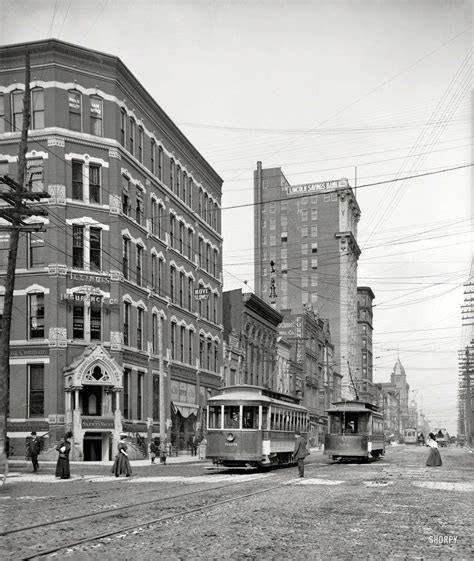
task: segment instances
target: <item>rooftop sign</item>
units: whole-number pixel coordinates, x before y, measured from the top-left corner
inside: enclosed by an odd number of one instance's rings
[[[347,178],[340,178],[342,179],[316,183],[302,184],[288,187],[288,195],[306,193],[318,191],[323,191],[332,190],[349,187],[349,183]]]

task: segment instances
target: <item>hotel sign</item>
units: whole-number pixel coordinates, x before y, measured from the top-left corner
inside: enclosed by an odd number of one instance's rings
[[[303,184],[288,187],[288,195],[309,193],[312,192],[334,190],[349,187],[349,183],[347,178],[340,178],[342,179],[315,183]]]

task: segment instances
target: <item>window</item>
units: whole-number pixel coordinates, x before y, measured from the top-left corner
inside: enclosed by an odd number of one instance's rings
[[[324,202],[330,202],[331,198],[331,195],[328,193],[324,193],[324,194],[323,198]]]
[[[187,176],[185,172],[183,170],[182,175],[182,192],[181,197],[184,202],[186,202],[187,198]]]
[[[137,188],[136,195],[136,222],[141,225],[143,221],[143,196],[142,192],[138,189]]]
[[[206,368],[209,370],[211,370],[211,366],[212,348],[212,342],[213,341],[209,340],[207,342],[207,354],[206,361],[207,359]]]
[[[4,133],[6,129],[5,126],[5,112],[4,95],[0,93],[0,133]]]
[[[152,353],[157,355],[158,351],[158,316],[155,312],[152,315]]]
[[[91,340],[101,340],[101,329],[102,307],[102,297],[98,296],[91,296],[90,303],[90,336]]]
[[[275,230],[276,228],[276,219],[274,218],[270,218],[270,230]]]
[[[73,303],[73,339],[84,339],[84,321],[85,317],[84,308],[84,295],[82,294],[75,293]]]
[[[312,205],[313,204],[317,204],[318,200],[318,195],[312,195],[310,200],[311,200]]]
[[[136,249],[136,282],[140,287],[142,283],[142,271],[143,251],[143,247],[137,244]]]
[[[144,381],[144,373],[139,371],[137,375],[137,419],[143,419],[143,403]]]
[[[102,136],[103,134],[102,124],[103,106],[103,101],[100,97],[94,96],[90,96],[90,134],[97,136]]]
[[[170,268],[170,297],[172,302],[176,301],[175,300],[175,280],[176,270],[172,265]]]
[[[4,310],[4,295],[0,295],[0,338],[2,333],[2,329]]]
[[[143,345],[144,341],[143,336],[143,328],[144,312],[143,308],[139,307],[137,309],[137,346],[138,350],[143,350]]]
[[[160,146],[159,145],[158,152],[158,177],[161,182],[162,179],[163,159],[163,148]]]
[[[174,174],[175,168],[174,170],[175,164],[173,159],[170,159],[170,183],[169,187],[173,192],[174,188]]]
[[[83,200],[83,166],[82,162],[72,161],[72,198],[75,200]]]
[[[193,254],[193,253],[194,234],[192,229],[188,229],[188,240],[187,255],[189,260],[192,260]]]
[[[144,136],[144,132],[142,127],[139,127],[138,132],[138,159],[142,164],[143,162],[143,150]]]
[[[307,221],[308,217],[308,211],[306,210],[302,210],[301,213],[301,220],[303,221]]]
[[[184,362],[185,357],[184,354],[185,334],[185,328],[186,327],[182,326],[180,328],[180,361],[183,362]]]
[[[218,352],[218,347],[219,346],[215,345],[214,350],[214,371],[217,372],[218,370],[218,356],[219,350]]]
[[[125,149],[126,145],[126,126],[127,116],[126,111],[125,109],[121,109],[120,122],[120,142],[121,144]]]
[[[153,388],[152,390],[153,394],[152,398],[153,402],[153,419],[159,419],[160,415],[159,414],[159,406],[160,394],[159,387],[160,385],[159,380],[159,376],[155,375],[153,377]]]
[[[317,257],[313,257],[311,260],[311,265],[313,270],[317,269],[318,265],[318,259]]]
[[[28,368],[28,417],[44,417],[44,364],[30,364]]]
[[[43,179],[44,175],[43,160],[41,159],[30,159],[27,163],[27,182],[29,190],[33,192],[39,192],[43,191],[43,185],[44,187]]]
[[[193,200],[193,182],[191,178],[192,177],[189,177],[188,196],[188,206],[192,208]]]
[[[213,298],[213,320],[217,325],[218,317],[218,295],[214,293]]]
[[[193,280],[192,278],[188,278],[188,306],[187,306],[189,311],[193,311]]]
[[[308,269],[308,259],[302,259],[302,271],[307,271]]]
[[[73,268],[84,269],[84,226],[73,226]]]
[[[217,278],[218,274],[218,253],[217,249],[214,249],[213,271],[213,276]]]
[[[44,90],[38,88],[32,90],[31,95],[31,101],[32,129],[43,129],[45,125],[44,120]]]
[[[203,206],[203,193],[202,188],[199,188],[199,192],[198,209],[198,213],[202,218]]]
[[[276,234],[275,236],[274,234],[269,236],[269,245],[273,246],[276,245]]]
[[[338,199],[337,193],[336,192],[332,192],[331,195],[331,201],[336,202]]]
[[[304,238],[308,237],[308,226],[307,228],[306,226],[301,228],[301,237]]]
[[[224,406],[224,429],[240,429],[240,406]]]
[[[101,171],[100,166],[96,165],[90,165],[89,172],[89,196],[90,202],[100,204],[101,200]]]
[[[317,253],[317,242],[312,242],[311,247],[312,254],[313,253]]]
[[[44,302],[44,294],[41,293],[29,294],[29,338],[44,338],[45,329],[44,322],[45,317]]]
[[[280,223],[282,230],[286,230],[287,228],[287,215],[282,215],[280,221]]]
[[[156,275],[157,261],[157,257],[154,253],[151,256],[151,286],[153,290],[156,290],[156,283],[157,279]]]
[[[81,94],[76,91],[69,91],[68,94],[69,121],[69,127],[71,130],[80,131],[82,130],[81,118],[82,110],[82,101]]]
[[[130,202],[129,189],[128,181],[124,176],[122,179],[122,213],[127,216],[130,216],[131,208]]]
[[[122,271],[125,279],[129,279],[129,270],[130,248],[130,241],[127,237],[123,237],[123,242],[122,246],[123,248],[122,255],[123,269]]]
[[[28,267],[32,268],[35,267],[44,267],[44,238],[42,233],[30,233],[28,237],[29,252],[28,253]]]
[[[193,331],[189,331],[188,338],[188,362],[189,364],[193,364],[193,360],[194,340],[194,333]]]
[[[90,266],[91,270],[96,271],[101,271],[101,230],[97,228],[90,228]]]
[[[170,214],[170,229],[169,233],[170,241],[170,245],[173,249],[174,247],[175,225],[176,220],[174,215]]]
[[[129,138],[129,152],[133,155],[134,155],[135,145],[135,131],[136,125],[135,120],[131,117],[129,120],[129,132],[128,130]]]
[[[257,406],[242,406],[242,413],[243,411],[242,417],[243,429],[258,429],[259,425],[259,412]]]
[[[154,139],[151,139],[150,163],[150,169],[153,174],[157,173],[156,172],[156,143]]]
[[[200,335],[199,340],[199,366],[202,370],[204,367],[204,339],[202,335]]]
[[[318,229],[317,226],[312,226],[311,229],[311,236],[313,237],[317,237],[318,233]]]
[[[179,281],[179,304],[182,308],[184,304],[184,280],[185,276],[183,272],[180,272]]]
[[[176,341],[176,323],[172,322],[171,324],[170,337],[171,356],[172,360],[174,360],[176,355],[176,351],[175,347]]]
[[[24,95],[23,91],[16,91],[12,92],[11,96],[12,118],[12,131],[21,131],[23,122],[23,99]]]
[[[204,246],[202,238],[199,238],[199,242],[198,245],[199,249],[198,250],[199,266],[202,267],[203,267],[204,263],[204,256],[203,254],[204,250]]]
[[[311,218],[312,220],[316,220],[317,218],[317,210],[316,208],[312,208],[311,211]]]
[[[158,274],[157,272],[158,279],[158,284],[157,289],[158,287],[158,292],[161,296],[163,293],[163,264],[164,262],[162,258],[158,258]]]
[[[181,222],[179,222],[179,252],[182,254],[184,254],[184,224]]]
[[[181,197],[181,167],[178,165],[176,169],[176,193],[178,197]]]
[[[123,377],[123,414],[125,419],[130,419],[130,389],[131,371],[125,367]]]
[[[123,324],[123,342],[127,347],[130,343],[130,330],[131,304],[128,302],[124,302],[123,309],[124,313]]]
[[[215,406],[209,405],[209,416],[208,425],[210,429],[222,429],[222,405]]]

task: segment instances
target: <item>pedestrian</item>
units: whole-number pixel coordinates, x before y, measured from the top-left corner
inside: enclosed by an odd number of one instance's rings
[[[198,435],[194,434],[192,438],[191,447],[191,455],[193,456],[197,456],[197,452],[198,446],[200,441]]]
[[[111,470],[113,474],[117,477],[123,474],[127,477],[130,477],[132,473],[130,462],[128,458],[127,450],[127,446],[126,442],[127,434],[122,432],[119,436],[120,436],[120,440],[117,447],[118,448],[118,452],[115,458],[114,463]]]
[[[38,456],[41,450],[41,444],[40,440],[35,431],[33,431],[30,436],[27,440],[27,446],[26,444],[27,452],[27,457],[30,458],[33,466],[33,471],[35,472],[39,469]]]
[[[59,454],[56,467],[55,477],[62,479],[70,479],[70,469],[69,456],[71,448],[70,440],[74,434],[70,431],[65,434],[63,440],[55,447]]]
[[[296,438],[294,450],[292,455],[292,459],[297,461],[299,475],[300,479],[304,477],[304,458],[310,454],[307,448],[307,444],[305,439],[298,430],[295,433],[295,438]]]
[[[428,457],[426,462],[426,466],[433,467],[441,466],[442,462],[435,436],[433,433],[430,433],[427,440],[427,444],[430,448],[430,453]]]
[[[154,464],[157,453],[157,448],[156,444],[154,440],[152,440],[149,447],[151,463]]]
[[[168,447],[165,439],[164,441],[161,441],[159,446],[160,458],[160,464],[165,465],[166,465],[167,453]]]

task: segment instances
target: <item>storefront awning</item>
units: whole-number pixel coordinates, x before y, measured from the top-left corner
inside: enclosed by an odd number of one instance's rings
[[[198,411],[198,406],[194,404],[185,403],[179,402],[172,402],[173,410],[174,408],[175,412],[179,412],[184,418],[188,418],[191,414],[193,414],[197,415]]]

